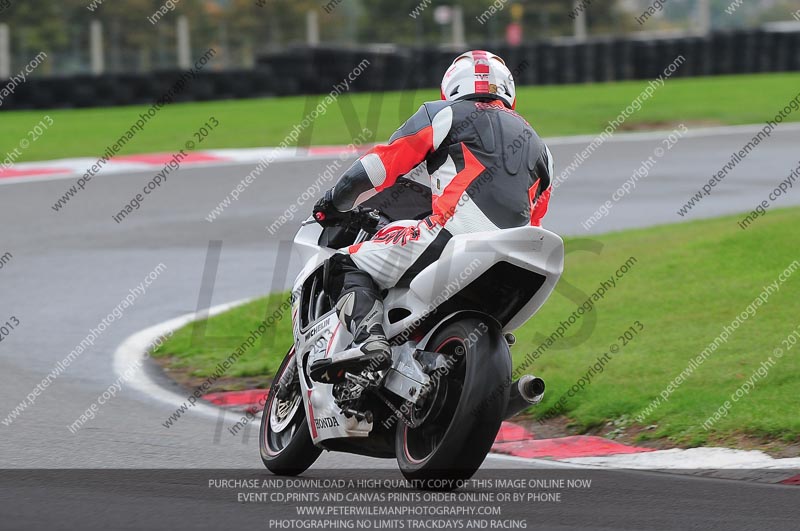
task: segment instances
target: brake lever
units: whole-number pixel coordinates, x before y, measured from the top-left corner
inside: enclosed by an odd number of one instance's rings
[[[377,228],[381,220],[380,213],[377,209],[364,209],[359,212],[360,216],[359,223],[359,227],[366,232],[372,234],[377,233]]]

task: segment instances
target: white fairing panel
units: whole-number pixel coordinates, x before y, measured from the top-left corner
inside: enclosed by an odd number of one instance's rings
[[[552,292],[563,270],[564,251],[563,242],[559,236],[542,228],[528,226],[512,229],[457,235],[450,240],[439,260],[422,271],[407,288],[393,288],[386,294],[384,320],[388,337],[394,337],[411,329],[427,315],[498,263],[504,262],[535,273],[544,277],[543,283],[527,302],[504,326],[504,331],[515,330],[535,314]],[[334,401],[332,385],[312,382],[306,373],[306,368],[316,360],[346,349],[353,338],[341,325],[333,310],[319,317],[302,330],[299,325],[298,311],[301,297],[297,296],[306,279],[313,275],[335,251],[317,246],[321,232],[320,226],[315,223],[302,226],[295,239],[296,248],[306,264],[294,284],[293,331],[304,401],[312,439],[316,443],[333,438],[369,436],[373,424],[346,418]],[[418,343],[410,339],[405,344],[392,348],[395,366],[404,358],[400,352],[411,353]]]
[[[297,359],[301,372],[300,382],[311,436],[314,443],[318,443],[327,439],[346,437],[368,437],[373,425],[364,421],[359,422],[352,418],[348,419],[334,401],[332,385],[311,381],[305,374],[305,368],[317,359],[327,357],[333,352],[345,349],[352,340],[352,336],[343,330],[335,313],[331,312],[329,314],[311,325],[308,330],[299,334],[299,339],[296,343],[297,352],[302,354]]]
[[[563,270],[564,251],[562,239],[557,235],[540,227],[527,226],[517,228],[459,235],[452,238],[438,261],[422,271],[411,283],[409,290],[391,290],[387,296],[386,303],[387,314],[392,308],[401,307],[412,311],[409,316],[395,323],[389,323],[387,331],[389,336],[399,333],[464,288],[499,262],[506,262],[546,277],[544,283],[531,299],[504,327],[504,331],[510,331],[519,327],[535,314],[549,296],[558,281]]]
[[[319,247],[317,243],[322,231],[321,227],[315,222],[302,227],[294,238],[295,246],[304,261],[304,267],[298,275],[293,288],[294,298],[292,313],[292,325],[303,400],[312,440],[316,444],[327,439],[349,437],[367,437],[373,426],[365,421],[358,422],[353,418],[348,419],[335,403],[332,385],[314,382],[307,376],[306,369],[315,360],[329,356],[348,347],[352,340],[352,335],[343,328],[335,312],[331,311],[320,317],[304,329],[300,329],[300,320],[298,316],[301,289],[305,280],[323,266],[326,260],[336,252],[332,249]]]
[[[294,248],[300,255],[301,263],[305,264],[314,256],[318,254],[321,249],[318,244],[323,228],[310,217],[296,234],[294,240]]]

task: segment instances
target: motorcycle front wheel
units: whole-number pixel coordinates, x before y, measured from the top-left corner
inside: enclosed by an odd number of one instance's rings
[[[259,443],[261,458],[265,466],[274,474],[292,476],[300,474],[309,468],[317,459],[322,450],[313,444],[309,431],[300,385],[298,371],[294,370],[294,376],[289,387],[289,393],[283,399],[277,396],[280,379],[286,371],[292,369],[296,349],[292,348],[287,354],[272,382],[262,416],[261,426],[259,432]]]
[[[446,325],[434,335],[425,350],[442,353],[449,360],[445,367],[435,370],[424,400],[410,408],[413,428],[406,422],[399,421],[395,433],[395,452],[401,472],[408,480],[416,480],[421,488],[436,490],[449,490],[457,487],[457,480],[469,479],[478,469],[490,450],[500,427],[508,399],[511,370],[511,359],[507,343],[495,324],[476,317],[469,317]]]

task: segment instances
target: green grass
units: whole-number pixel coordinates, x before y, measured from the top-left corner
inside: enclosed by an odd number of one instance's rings
[[[736,224],[737,216],[606,235],[596,238],[605,245],[599,257],[587,251],[567,255],[564,279],[590,293],[632,255],[639,260],[596,307],[596,323],[587,342],[544,354],[533,368],[547,380],[550,392],[539,412],[551,407],[619,337],[637,319],[646,328],[608,362],[605,369],[589,386],[566,403],[567,414],[579,428],[588,429],[617,418],[627,425],[638,414],[740,313],[791,263],[799,258],[796,225],[800,220],[800,209],[772,211],[744,232]],[[656,429],[644,433],[653,438],[667,437],[684,444],[701,444],[709,440],[730,437],[736,434],[797,439],[800,434],[800,418],[797,414],[800,363],[796,351],[784,356],[748,396],[734,404],[728,415],[707,432],[701,426],[758,368],[793,330],[800,328],[800,269],[777,292],[693,373],[663,404],[644,420],[643,425],[657,425]],[[519,360],[541,343],[534,339],[536,333],[549,334],[575,310],[575,303],[556,293],[537,317],[519,332],[514,360]]]
[[[224,360],[238,348],[262,322],[278,310],[282,303],[288,300],[289,292],[259,299],[204,321],[190,324],[175,332],[173,336],[152,354],[154,358],[163,358],[168,367],[193,378],[205,378],[214,374],[218,363]],[[236,362],[224,375],[225,378],[244,378],[256,376],[265,376],[265,382],[275,373],[292,343],[291,321],[288,314],[283,318],[277,319]]]
[[[322,99],[318,96],[176,104],[165,107],[120,153],[177,152],[212,115],[221,123],[196,149],[276,146]],[[800,81],[800,73],[671,79],[626,122],[626,127],[646,127],[678,121],[724,124],[760,123],[772,118],[785,103],[796,95]],[[47,113],[55,122],[47,132],[23,151],[19,161],[41,160],[80,156],[98,156],[128,129],[148,106],[91,109],[3,112],[0,116],[0,143],[10,152]],[[616,83],[531,87],[519,87],[518,109],[534,126],[542,136],[551,136],[598,133],[640,94],[648,81],[632,81]],[[318,119],[301,143],[308,145],[347,144],[364,126],[375,132],[374,141],[384,141],[422,102],[438,98],[437,90],[424,90],[413,93],[357,94],[343,96]],[[800,120],[800,113],[794,113],[788,120]]]
[[[590,294],[632,256],[638,260],[594,308],[569,329],[530,369],[548,382],[547,400],[533,411],[542,416],[637,319],[645,329],[615,355],[585,389],[566,402],[565,414],[583,431],[616,419],[627,425],[722,331],[723,326],[731,323],[798,256],[800,208],[770,211],[744,232],[736,224],[737,216],[603,235],[595,239],[603,244],[600,254],[586,251],[580,240],[568,240],[564,281],[538,315],[517,332],[518,343],[512,348],[516,367]],[[800,435],[800,418],[797,414],[800,394],[800,344],[786,353],[764,379],[707,433],[701,425],[730,397],[793,331],[800,328],[800,269],[780,289],[691,375],[641,426],[656,424],[657,428],[643,432],[653,438],[668,437],[678,443],[692,445],[730,440],[741,434],[795,441]],[[212,348],[210,339],[190,347],[191,327],[178,332],[161,350],[160,355],[175,355],[179,363],[195,368],[195,375],[207,375],[231,349]],[[292,341],[288,318],[279,323],[274,343],[260,344],[230,371],[234,375],[272,374]],[[263,299],[210,320],[207,336],[228,335],[243,337],[265,316],[267,301]]]

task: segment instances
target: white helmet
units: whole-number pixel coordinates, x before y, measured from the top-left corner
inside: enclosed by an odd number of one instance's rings
[[[502,58],[489,52],[480,50],[474,50],[464,53],[456,58],[444,75],[441,85],[441,96],[443,100],[450,101],[458,100],[467,97],[484,95],[488,98],[498,99],[511,109],[515,108],[516,98],[515,85],[512,74],[505,64]]]

